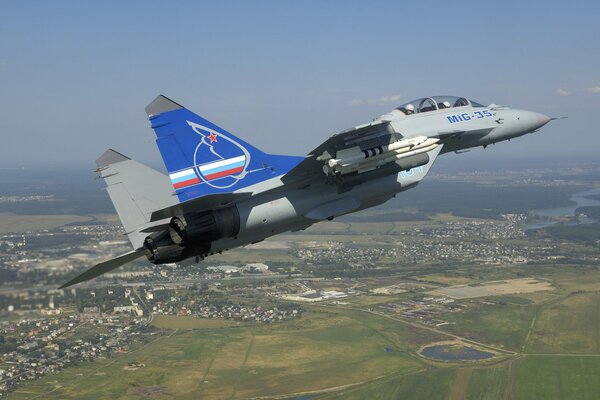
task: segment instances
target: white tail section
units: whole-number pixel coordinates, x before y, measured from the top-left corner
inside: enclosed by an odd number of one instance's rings
[[[105,152],[97,161],[98,171],[107,184],[107,190],[134,249],[140,248],[147,233],[139,232],[150,220],[152,212],[161,209],[175,205],[178,201],[168,176],[110,149]]]

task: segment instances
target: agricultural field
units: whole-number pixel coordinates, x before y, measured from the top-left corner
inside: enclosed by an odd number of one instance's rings
[[[433,370],[422,371],[418,373],[387,379],[382,379],[355,389],[351,389],[344,392],[341,395],[337,394],[326,395],[317,397],[319,399],[336,399],[355,400],[372,399],[376,400],[393,399],[421,400],[419,399],[443,400],[447,400],[456,376],[456,370],[450,369],[439,369]]]
[[[162,315],[157,315],[153,317],[152,325],[153,325],[161,329],[186,329],[190,330],[197,329],[205,329],[224,328],[240,326],[241,323],[229,320],[219,319],[202,319],[184,316]]]
[[[537,315],[526,347],[527,351],[534,353],[600,353],[600,292],[574,294],[553,303],[543,308]]]
[[[216,319],[155,315],[151,324],[158,329],[154,340],[111,357],[73,366],[22,387],[8,397],[17,399],[174,398],[241,399],[295,394],[316,399],[405,399],[500,399],[508,396],[513,399],[548,398],[592,398],[597,389],[594,376],[600,368],[600,294],[597,290],[600,274],[589,268],[521,267],[503,267],[502,271],[482,268],[479,275],[483,279],[464,283],[487,286],[485,278],[502,279],[491,283],[499,286],[482,297],[459,299],[466,306],[462,311],[443,314],[439,317],[451,324],[438,328],[424,325],[420,322],[389,318],[369,311],[384,303],[404,300],[420,292],[424,295],[435,286],[450,288],[472,266],[449,272],[415,276],[400,274],[390,277],[369,277],[364,279],[317,281],[318,288],[359,287],[363,290],[402,283],[416,292],[391,295],[362,295],[348,298],[340,305],[329,303],[307,305],[301,318],[271,325],[252,324]],[[417,351],[424,346],[453,338],[448,334],[511,352],[489,361],[443,362],[422,358]],[[544,284],[544,291],[508,290],[512,279],[523,275],[530,278],[517,278],[516,286]],[[275,244],[282,254],[291,249]],[[258,253],[272,251],[268,247],[254,250]],[[131,363],[140,363],[144,367],[132,368]]]
[[[444,315],[444,319],[452,323],[446,327],[449,332],[508,350],[519,351],[528,333],[529,327],[536,311],[534,307],[530,306],[473,303],[466,311],[459,313],[452,313]]]
[[[484,304],[457,318],[456,325],[449,329],[453,333],[518,352],[493,363],[442,363],[420,358],[416,352],[419,347],[445,338],[444,334],[358,310],[351,303],[346,307],[323,305],[311,306],[301,319],[270,325],[243,324],[229,321],[173,316],[154,316],[153,325],[161,329],[154,340],[129,352],[72,367],[57,375],[52,375],[16,391],[9,397],[14,399],[43,398],[53,399],[132,398],[190,398],[239,399],[296,394],[318,399],[500,399],[507,395],[514,399],[547,398],[593,399],[599,389],[596,377],[600,370],[600,357],[590,341],[578,350],[589,355],[534,355],[535,348],[557,354],[563,347],[539,341],[540,330],[555,326],[555,321],[577,310],[583,316],[598,305],[598,293],[581,293],[539,303],[527,301],[520,305],[493,306]],[[579,343],[586,326],[575,323],[571,334],[566,324],[556,326],[557,343],[570,342]],[[387,296],[362,296],[355,299],[382,298]],[[127,367],[134,362],[143,364],[142,368]],[[519,347],[527,341],[526,351],[519,353]]]
[[[600,356],[583,357],[563,356],[530,356],[517,366],[514,388],[514,399],[571,399],[592,400],[597,399],[600,392]]]
[[[505,295],[510,294],[531,293],[539,291],[545,291],[554,290],[550,282],[537,280],[532,278],[521,278],[519,279],[511,279],[503,281],[493,282],[488,282],[484,284],[476,285],[457,285],[449,287],[435,289],[429,292],[429,294],[440,296],[446,296],[455,299],[461,299]]]
[[[424,363],[411,353],[421,339],[417,333],[395,321],[380,319],[367,314],[345,311],[331,313],[320,311],[297,320],[269,326],[239,326],[223,328],[208,324],[200,328],[183,328],[188,322],[168,321],[176,329],[166,329],[153,341],[128,353],[115,355],[111,358],[69,368],[59,375],[49,376],[14,393],[11,397],[17,399],[40,395],[47,399],[135,398],[150,394],[154,396],[175,396],[179,398],[242,398],[321,390],[364,382],[389,376],[410,374],[423,369]],[[143,368],[131,370],[126,368],[133,361],[144,364]],[[157,323],[162,326],[166,321],[159,319]]]
[[[463,285],[468,284],[475,283],[473,278],[462,275],[434,274],[430,274],[428,275],[418,276],[414,278],[424,282],[431,282],[443,285]]]
[[[508,369],[506,365],[503,365],[494,367],[478,369],[474,370],[468,383],[465,399],[470,400],[491,400],[502,399],[506,390],[507,379],[508,377],[507,373]]]
[[[93,218],[79,215],[66,215],[62,214],[54,215],[20,215],[9,213],[0,213],[0,234],[11,233],[21,233],[29,231],[34,231],[57,228],[72,223],[89,221]]]

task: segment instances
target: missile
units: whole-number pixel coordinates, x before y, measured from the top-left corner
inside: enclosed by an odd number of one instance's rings
[[[360,173],[369,171],[379,167],[385,164],[412,157],[416,155],[425,153],[436,148],[438,145],[434,143],[434,144],[414,150],[398,154],[399,153],[391,152],[384,154],[384,157],[379,157],[362,163],[354,164],[344,167],[337,166],[332,170],[341,174],[345,174],[357,171]]]
[[[361,162],[362,160],[371,159],[378,157],[384,157],[386,153],[395,152],[399,154],[415,149],[426,147],[439,141],[439,138],[429,138],[425,136],[418,136],[418,137],[397,141],[385,146],[381,146],[360,151],[358,148],[353,154],[335,159],[330,159],[327,165],[331,168],[338,166],[344,167],[352,164]]]
[[[325,175],[331,175],[335,173],[345,174],[358,171],[360,173],[372,170],[382,165],[419,154],[425,153],[434,149],[438,146],[439,139],[422,136],[402,141],[395,142],[387,146],[381,146],[377,148],[365,150],[360,153],[356,153],[349,156],[330,160],[323,168]]]

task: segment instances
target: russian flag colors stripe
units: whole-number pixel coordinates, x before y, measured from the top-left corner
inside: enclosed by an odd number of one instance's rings
[[[242,172],[247,158],[243,155],[242,156],[210,162],[199,167],[200,172],[207,181],[216,179]],[[170,174],[169,176],[175,189],[184,188],[201,182],[193,167]]]
[[[242,172],[247,158],[243,155],[237,157],[211,162],[198,167],[202,175],[208,180],[212,180]]]
[[[184,170],[174,173],[170,174],[169,176],[173,185],[175,189],[186,187],[191,185],[199,183],[200,181],[195,172],[193,168],[188,169]]]

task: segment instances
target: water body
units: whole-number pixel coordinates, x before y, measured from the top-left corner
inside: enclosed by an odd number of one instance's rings
[[[546,221],[527,225],[527,229],[537,229],[544,228],[557,223],[556,218],[575,218],[575,212],[579,207],[600,206],[600,200],[589,198],[589,196],[600,195],[600,188],[587,190],[573,194],[569,199],[576,204],[571,206],[545,209],[535,210],[533,211],[534,215],[547,219]],[[587,224],[597,222],[593,219],[581,216],[571,223],[572,225],[583,224]]]
[[[473,348],[464,346],[448,345],[435,345],[424,348],[421,352],[421,355],[428,358],[444,361],[472,361],[492,358],[494,354],[490,352],[483,351]]]

